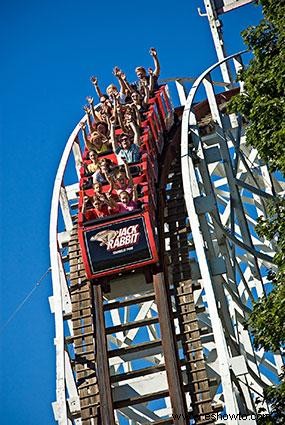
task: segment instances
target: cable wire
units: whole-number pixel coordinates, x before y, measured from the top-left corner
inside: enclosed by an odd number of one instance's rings
[[[38,287],[39,287],[41,283],[45,278],[51,270],[51,267],[49,267],[46,271],[40,278],[36,283],[35,285],[22,301],[20,303],[13,312],[7,320],[0,329],[0,335],[8,325],[13,319],[19,311],[29,299],[37,288]]]

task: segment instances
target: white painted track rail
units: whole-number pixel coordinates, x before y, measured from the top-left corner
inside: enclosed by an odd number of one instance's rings
[[[51,310],[54,314],[55,320],[55,338],[54,342],[56,349],[56,401],[53,406],[55,418],[60,425],[72,423],[68,418],[70,409],[72,405],[76,406],[78,402],[78,396],[74,378],[72,372],[70,359],[67,351],[65,345],[64,337],[66,333],[64,326],[65,316],[68,317],[71,307],[70,297],[67,279],[63,265],[62,250],[64,244],[68,242],[69,234],[73,227],[72,220],[72,210],[68,201],[77,200],[76,189],[78,190],[78,184],[69,191],[69,200],[67,194],[67,189],[64,185],[64,177],[70,156],[73,155],[77,171],[79,168],[78,162],[81,158],[78,135],[80,128],[79,123],[72,133],[65,147],[58,169],[54,185],[51,210],[50,223],[50,253],[52,273],[53,295],[50,299]],[[59,229],[59,220],[63,220],[64,224],[62,231]],[[76,423],[80,424],[80,420]]]

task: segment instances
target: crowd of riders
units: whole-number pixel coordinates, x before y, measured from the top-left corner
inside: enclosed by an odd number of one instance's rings
[[[97,78],[93,76],[91,80],[99,100],[95,107],[93,97],[87,97],[87,104],[84,108],[87,118],[81,125],[82,134],[85,145],[85,149],[81,166],[81,188],[83,192],[81,210],[84,222],[112,215],[134,211],[140,207],[139,196],[140,188],[134,183],[133,178],[139,170],[139,166],[142,156],[142,150],[140,145],[141,135],[141,124],[145,120],[149,105],[149,101],[154,95],[158,88],[158,79],[160,72],[160,66],[156,50],[151,47],[150,52],[154,62],[154,69],[150,68],[146,69],[140,66],[135,69],[138,80],[134,83],[129,83],[125,73],[116,66],[112,72],[118,81],[118,87],[112,83],[106,88],[106,92],[102,92]]]

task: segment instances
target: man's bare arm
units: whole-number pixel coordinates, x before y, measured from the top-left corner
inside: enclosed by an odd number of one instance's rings
[[[152,74],[158,78],[160,74],[160,64],[158,59],[157,52],[155,48],[150,48],[150,54],[153,58],[154,63],[155,67],[154,73]]]
[[[121,105],[116,98],[114,101],[114,113],[115,123],[117,122],[122,129],[124,133],[126,130],[124,126],[122,112]]]
[[[152,68],[150,68],[148,69],[149,75],[149,83],[144,85],[143,87],[144,93],[144,95],[143,102],[146,107],[148,104],[149,99],[150,95],[153,91],[154,83],[153,72]]]
[[[126,75],[125,73],[121,71],[120,77],[122,81],[123,81],[126,88],[126,89],[129,93],[130,94],[136,91],[135,90],[132,86],[131,86],[127,80]]]
[[[105,171],[104,174],[105,178],[107,182],[110,186],[109,191],[107,192],[111,193],[113,189],[113,181],[109,172],[107,171]]]
[[[135,118],[137,126],[140,127],[141,125],[141,117],[139,111],[136,107],[132,108],[134,109]]]
[[[92,124],[90,116],[91,109],[90,108],[88,105],[85,105],[83,108],[86,113],[87,117],[87,123],[90,134],[92,131]]]
[[[95,123],[97,123],[99,120],[96,114],[96,112],[94,106],[94,101],[93,97],[87,96],[86,99],[90,106],[92,116]]]
[[[121,75],[122,71],[116,66],[113,70],[113,74],[117,77],[120,87],[120,94],[126,95],[127,89],[127,88],[124,81],[121,77]]]
[[[110,122],[110,139],[112,146],[113,151],[115,154],[116,149],[115,132],[115,124],[114,120],[115,121],[114,117],[111,117]]]
[[[132,130],[134,134],[134,141],[133,143],[139,146],[140,146],[140,139],[139,130],[138,128],[133,121],[129,123],[129,125]]]
[[[133,187],[133,181],[129,166],[126,160],[124,159],[123,158],[124,166],[127,178],[129,182],[129,186]]]
[[[99,100],[103,95],[103,94],[100,88],[99,89],[98,81],[97,77],[93,76],[90,79],[90,80],[92,83],[94,87],[98,97],[99,97]]]
[[[82,207],[81,211],[83,215],[84,214],[86,210],[86,205],[89,199],[88,196],[84,196],[83,203],[82,202]]]
[[[81,122],[80,125],[82,133],[84,143],[87,148],[88,148],[87,143],[88,141],[86,131],[86,124],[85,122]]]

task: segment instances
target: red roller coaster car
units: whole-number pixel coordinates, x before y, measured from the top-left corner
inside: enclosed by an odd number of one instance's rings
[[[141,141],[140,148],[142,156],[141,162],[131,165],[137,169],[132,181],[140,188],[138,200],[139,208],[131,212],[120,214],[116,214],[90,221],[84,221],[83,214],[79,211],[78,218],[79,240],[86,272],[89,279],[96,279],[144,267],[158,262],[158,253],[156,239],[156,190],[155,186],[158,176],[157,159],[163,149],[166,132],[172,127],[174,120],[174,112],[168,92],[167,86],[161,86],[149,103],[149,107],[141,126]],[[81,210],[84,196],[94,194],[93,189],[80,190],[79,203],[79,210]],[[116,163],[115,154],[108,154],[107,157],[111,158]],[[107,183],[103,188],[104,193],[110,188]],[[80,187],[83,188],[84,176],[80,182]]]

